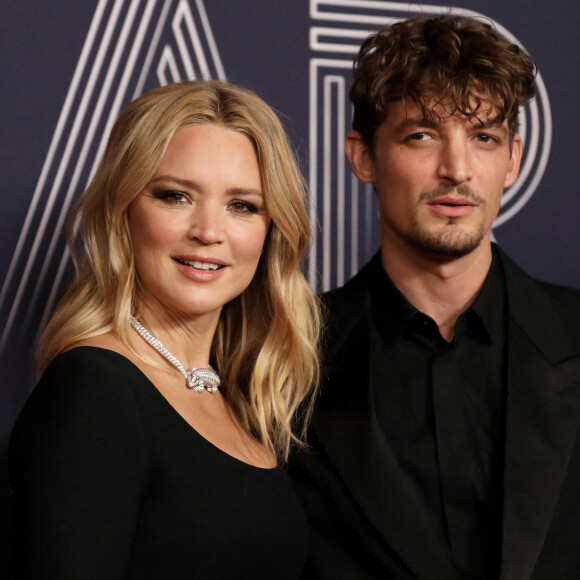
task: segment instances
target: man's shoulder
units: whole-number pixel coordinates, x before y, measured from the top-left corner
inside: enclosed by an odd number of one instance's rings
[[[538,285],[545,294],[553,308],[552,312],[558,317],[568,334],[580,349],[580,290],[578,289],[565,286],[544,281],[533,279],[533,282]]]
[[[500,256],[508,285],[508,290],[514,297],[516,296],[525,303],[533,303],[541,295],[547,297],[553,304],[556,309],[566,311],[571,314],[576,313],[580,314],[580,289],[566,286],[538,279],[532,276],[525,271],[517,264],[503,251],[498,248],[498,252]]]
[[[322,344],[325,359],[333,356],[353,330],[370,310],[370,298],[373,279],[373,271],[376,267],[376,257],[368,262],[352,279],[342,286],[321,294],[321,300],[323,308],[324,327]]]
[[[573,288],[537,279],[527,273],[504,253],[499,252],[504,270],[507,290],[510,317],[528,334],[540,349],[545,352],[555,352],[564,344],[569,345],[570,352],[580,353],[580,290]]]
[[[373,271],[376,267],[376,255],[356,274],[347,282],[343,285],[321,294],[320,297],[326,309],[332,311],[334,310],[341,311],[346,307],[352,307],[353,310],[358,310],[368,302],[373,276]]]
[[[556,299],[558,305],[563,308],[570,308],[580,311],[580,289],[569,287],[549,282],[536,280],[536,282],[540,284],[550,296]]]
[[[339,320],[341,325],[349,320],[360,317],[362,313],[369,309],[370,301],[370,297],[373,278],[373,271],[376,267],[375,258],[373,258],[352,278],[342,286],[323,293],[320,296],[326,318],[328,322]]]

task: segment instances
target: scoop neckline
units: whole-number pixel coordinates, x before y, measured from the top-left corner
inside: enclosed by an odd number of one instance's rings
[[[262,472],[277,472],[280,467],[279,463],[272,467],[261,467],[250,463],[234,456],[220,448],[198,432],[171,404],[142,370],[124,355],[114,350],[102,347],[84,345],[74,347],[64,353],[64,355],[75,350],[86,349],[109,352],[127,362],[148,384],[161,399],[162,402],[166,407],[188,430],[205,443],[225,457],[230,459],[243,466]]]

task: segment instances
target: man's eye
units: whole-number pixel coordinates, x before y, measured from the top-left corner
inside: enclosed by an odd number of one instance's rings
[[[418,132],[411,134],[408,138],[409,140],[418,141],[423,141],[429,139],[430,137],[427,133],[423,132]]]
[[[477,137],[478,140],[484,143],[488,143],[497,142],[497,139],[493,136],[488,134],[482,133],[484,134],[478,134]]]

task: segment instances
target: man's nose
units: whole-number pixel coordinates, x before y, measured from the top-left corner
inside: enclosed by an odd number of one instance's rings
[[[463,138],[459,136],[453,136],[442,143],[440,151],[440,156],[438,168],[438,178],[446,180],[454,184],[459,184],[470,180],[472,176],[472,160],[468,142]]]

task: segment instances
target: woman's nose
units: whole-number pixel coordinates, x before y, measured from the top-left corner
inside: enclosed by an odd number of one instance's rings
[[[201,204],[195,207],[192,217],[192,222],[188,234],[191,239],[196,239],[206,245],[220,243],[223,239],[223,212],[214,204]]]

